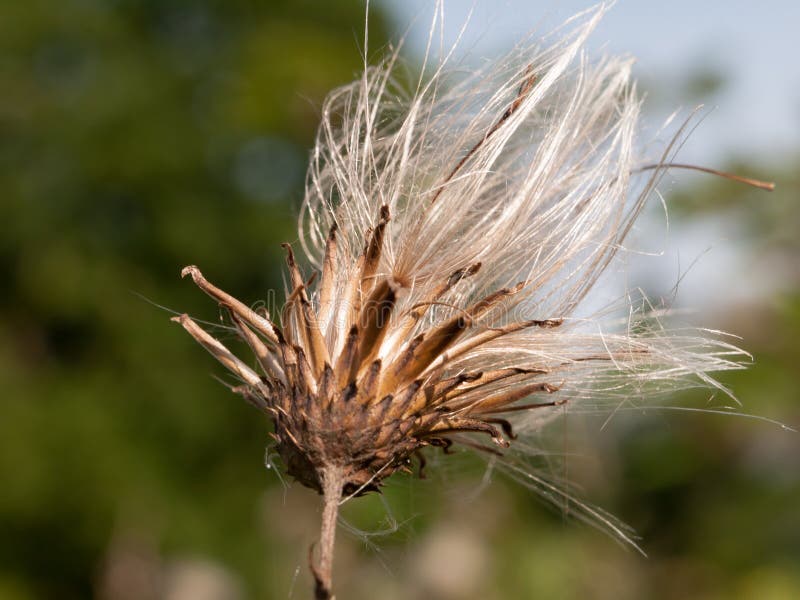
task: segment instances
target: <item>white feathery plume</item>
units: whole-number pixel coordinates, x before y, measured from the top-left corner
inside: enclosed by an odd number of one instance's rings
[[[455,80],[441,66],[410,98],[393,75],[397,52],[380,66],[366,70],[361,79],[330,94],[324,106],[317,142],[314,148],[300,226],[300,240],[312,264],[321,269],[330,227],[337,227],[337,276],[332,292],[320,308],[320,325],[332,354],[340,351],[348,330],[354,278],[367,233],[375,225],[382,205],[390,213],[377,277],[391,278],[403,289],[377,356],[386,362],[396,358],[406,340],[456,314],[458,310],[498,290],[523,285],[519,291],[462,336],[459,347],[492,335],[491,329],[526,319],[550,321],[550,327],[523,327],[482,344],[448,363],[453,372],[503,367],[545,366],[571,385],[593,386],[600,374],[607,378],[610,368],[636,382],[662,380],[670,389],[692,377],[716,386],[707,373],[739,367],[740,350],[694,332],[687,335],[655,329],[634,335],[629,330],[605,335],[592,321],[572,319],[576,308],[619,249],[661,172],[657,170],[634,191],[631,182],[639,157],[635,154],[640,102],[630,78],[632,58],[609,58],[590,64],[581,47],[607,8],[601,5],[569,20],[574,28],[549,47],[520,45],[502,60]],[[437,291],[449,274],[480,263],[479,270],[439,296]],[[425,306],[425,315],[410,326],[406,315]],[[672,144],[664,152],[663,163],[673,150]]]
[[[273,418],[277,448],[290,474],[325,497],[319,561],[314,569],[318,598],[330,598],[332,554],[337,508],[342,501],[373,490],[427,446],[461,444],[498,453],[507,447],[528,449],[513,433],[535,432],[561,410],[612,411],[627,400],[634,402],[693,384],[720,388],[710,373],[739,368],[743,352],[712,334],[667,331],[645,312],[633,310],[627,326],[617,327],[598,318],[578,318],[577,308],[620,249],[673,152],[673,141],[656,164],[643,167],[636,152],[640,106],[628,58],[587,59],[582,46],[608,7],[601,5],[578,15],[546,43],[518,45],[507,57],[473,72],[449,73],[446,56],[410,93],[397,66],[397,52],[327,98],[311,160],[300,224],[300,240],[307,258],[321,276],[306,280],[287,245],[290,282],[286,305],[279,318],[253,310],[206,281],[195,266],[183,270],[228,311],[237,332],[256,354],[259,369],[250,368],[185,314],[177,320],[243,382],[234,389]],[[567,493],[524,467],[524,461],[507,461],[511,474],[554,500]],[[584,516],[629,540],[625,531],[599,510],[582,505]],[[487,434],[495,443],[490,448],[475,438]]]

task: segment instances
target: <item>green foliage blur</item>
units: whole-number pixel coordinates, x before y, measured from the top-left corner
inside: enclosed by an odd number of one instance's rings
[[[280,288],[281,242],[295,240],[295,215],[321,102],[328,90],[351,80],[361,64],[358,48],[364,9],[360,2],[213,0],[73,0],[61,3],[28,0],[0,3],[0,179],[3,213],[0,241],[0,379],[2,386],[0,429],[0,598],[85,598],[102,593],[110,549],[154,545],[167,556],[195,553],[234,567],[250,595],[267,598],[270,582],[260,574],[278,547],[269,532],[256,536],[257,504],[265,488],[274,482],[262,466],[268,428],[263,418],[239,404],[211,376],[216,369],[163,310],[144,300],[215,319],[206,298],[178,276],[182,266],[195,262],[244,298],[265,298],[269,289]],[[375,42],[386,36],[378,15],[371,25]]]
[[[222,371],[178,326],[169,322],[170,309],[216,320],[213,304],[178,274],[182,265],[198,264],[211,279],[246,301],[266,299],[270,289],[282,289],[280,242],[296,240],[294,224],[320,104],[328,89],[351,80],[359,70],[364,6],[359,0],[73,0],[0,2],[0,282],[0,600],[99,598],[105,600],[307,598],[310,588],[305,555],[318,530],[318,498],[265,465],[269,425],[212,378]],[[340,537],[336,575],[340,598],[800,598],[800,447],[794,435],[756,421],[689,414],[643,419],[601,432],[599,423],[563,435],[563,442],[595,455],[567,477],[586,486],[585,496],[635,526],[650,559],[617,547],[611,539],[544,508],[531,492],[498,476],[478,494],[485,471],[480,461],[458,455],[422,482],[398,476],[384,495],[348,504]],[[783,287],[727,319],[757,360],[753,368],[726,378],[751,413],[799,424],[797,366],[800,361],[800,282],[798,258],[798,162],[773,167],[780,190],[767,200],[724,182],[702,182],[675,195],[676,213],[692,220],[725,213],[741,224],[742,243],[786,276]],[[388,38],[388,22],[376,10],[370,25],[371,51]]]

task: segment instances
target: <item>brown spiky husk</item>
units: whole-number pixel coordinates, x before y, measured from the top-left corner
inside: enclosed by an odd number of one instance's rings
[[[277,448],[289,474],[306,486],[323,493],[323,472],[334,466],[341,475],[341,495],[350,496],[378,490],[383,480],[399,469],[408,469],[412,455],[425,446],[449,447],[456,433],[475,432],[489,435],[497,448],[507,447],[513,434],[509,422],[494,415],[512,409],[516,402],[537,393],[549,394],[558,388],[542,379],[546,369],[502,368],[498,370],[449,373],[448,361],[460,353],[447,354],[475,322],[525,286],[499,290],[457,311],[457,315],[407,339],[400,339],[394,358],[385,365],[377,355],[390,323],[399,319],[420,320],[426,306],[420,306],[403,317],[394,314],[404,286],[393,277],[375,273],[382,252],[384,232],[390,218],[388,208],[383,206],[360,259],[350,326],[339,353],[330,356],[329,345],[319,329],[317,311],[309,299],[304,280],[290,247],[286,246],[288,267],[292,287],[278,327],[266,313],[257,313],[207,281],[196,266],[188,266],[182,271],[227,310],[238,334],[252,349],[263,371],[257,374],[185,314],[178,318],[186,330],[244,382],[233,389],[272,417]],[[432,294],[437,297],[480,269],[478,264],[466,266],[445,278]],[[524,321],[491,330],[485,341],[522,328],[559,326],[560,321]],[[334,263],[332,257],[323,267],[320,298],[324,299]],[[328,254],[335,253],[336,229],[330,230]],[[556,405],[546,401],[525,407]]]

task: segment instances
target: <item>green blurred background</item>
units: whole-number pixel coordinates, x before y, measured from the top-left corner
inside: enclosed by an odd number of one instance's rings
[[[218,317],[207,298],[178,276],[181,266],[197,263],[215,281],[244,300],[256,301],[281,284],[279,242],[296,240],[294,225],[307,158],[324,94],[358,74],[364,9],[359,0],[106,0],[0,2],[0,282],[0,599],[215,600],[310,597],[306,555],[318,528],[318,497],[265,468],[268,422],[212,379],[221,369],[153,303],[213,319]],[[530,492],[498,475],[485,487],[483,463],[465,454],[438,463],[427,482],[395,477],[384,496],[366,498],[346,506],[337,555],[338,598],[607,598],[788,599],[800,597],[800,446],[796,435],[751,419],[668,413],[619,420],[601,430],[602,421],[572,421],[550,433],[557,452],[569,451],[569,472],[556,473],[585,488],[579,494],[628,522],[641,536],[647,559],[617,545],[610,538],[543,506]],[[732,156],[728,168],[778,181],[779,190],[766,199],[752,190],[720,181],[690,178],[670,195],[671,218],[683,223],[726,222],[751,259],[737,276],[748,281],[758,269],[774,270],[783,284],[714,313],[714,324],[742,335],[756,365],[724,378],[751,413],[800,425],[797,376],[800,353],[798,154],[786,155],[765,165]],[[397,25],[374,8],[370,47],[377,53]],[[703,407],[707,393],[679,400]]]

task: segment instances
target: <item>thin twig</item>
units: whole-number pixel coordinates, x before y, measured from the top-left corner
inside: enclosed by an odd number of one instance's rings
[[[768,191],[773,191],[776,183],[763,181],[737,175],[711,168],[688,164],[676,163],[656,163],[643,166],[636,169],[632,172],[643,172],[649,170],[673,168],[693,170],[715,175]]]

